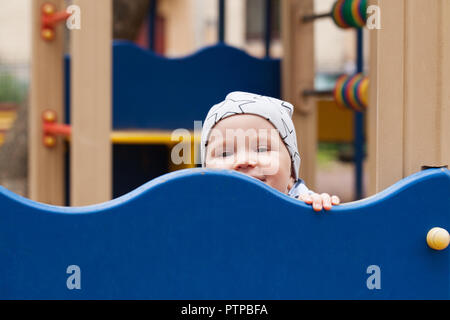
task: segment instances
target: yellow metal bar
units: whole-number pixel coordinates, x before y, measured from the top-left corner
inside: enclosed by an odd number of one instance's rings
[[[176,136],[172,137],[172,131],[113,131],[111,134],[111,142],[114,144],[167,144],[169,145],[178,143],[182,141],[182,137]],[[200,135],[196,135],[190,131],[190,137],[193,142],[200,142]]]
[[[110,136],[112,144],[164,144],[169,146],[173,146],[173,145],[183,141],[182,137],[178,136],[172,137],[172,131],[127,131],[115,131],[111,132]],[[190,131],[190,139],[193,144],[200,143],[201,135],[194,135],[194,133]],[[70,142],[72,137],[66,135],[65,139]]]

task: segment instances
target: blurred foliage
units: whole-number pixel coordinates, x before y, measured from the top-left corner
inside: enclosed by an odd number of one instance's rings
[[[0,72],[0,102],[8,102],[19,103],[24,100],[27,90],[27,86],[23,83],[15,78],[12,74],[5,72]]]
[[[355,161],[354,156],[354,145],[351,143],[334,143],[322,142],[318,144],[317,159],[320,168],[325,169],[335,162],[349,163],[353,163]],[[366,158],[367,152],[367,144],[363,144],[363,150],[364,158]]]
[[[317,155],[317,159],[319,167],[325,167],[335,161],[338,161],[339,156],[339,152],[341,148],[340,144],[336,143],[319,143],[318,148]]]

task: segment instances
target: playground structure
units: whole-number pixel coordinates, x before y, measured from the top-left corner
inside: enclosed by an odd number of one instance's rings
[[[115,150],[118,143],[123,143],[141,144],[151,142],[162,143],[172,147],[176,142],[170,141],[171,131],[180,128],[192,129],[192,121],[181,120],[168,125],[167,120],[169,114],[182,119],[201,120],[209,107],[221,99],[229,92],[233,90],[245,90],[264,94],[276,97],[281,97],[280,71],[280,60],[269,58],[270,39],[268,30],[270,30],[270,19],[266,16],[266,57],[265,61],[235,59],[236,53],[229,54],[233,51],[220,46],[224,39],[224,4],[219,0],[221,11],[219,25],[219,44],[204,50],[207,54],[201,51],[189,57],[182,59],[163,59],[159,61],[157,57],[149,55],[144,58],[138,58],[140,62],[155,71],[153,76],[140,75],[142,68],[136,63],[135,72],[128,72],[128,63],[140,55],[137,50],[129,49],[121,48],[118,41],[113,48],[115,58],[113,62],[113,89],[114,94],[112,98],[113,112],[113,124],[111,136],[124,138],[119,140],[112,138],[113,146],[111,151],[114,163],[118,163]],[[32,122],[41,121],[35,126],[44,128],[44,146],[53,146],[53,160],[58,159],[56,168],[49,162],[33,155],[30,165],[30,171],[37,171],[47,177],[45,166],[49,167],[53,177],[50,184],[55,185],[55,189],[51,188],[48,192],[38,184],[43,179],[32,174],[30,193],[31,198],[48,203],[78,205],[105,201],[111,197],[111,192],[115,197],[131,190],[147,181],[144,176],[127,187],[123,185],[126,179],[119,179],[122,192],[118,192],[118,183],[114,182],[124,168],[118,169],[113,168],[114,173],[112,178],[106,179],[101,178],[111,170],[104,166],[100,170],[87,169],[83,161],[92,161],[85,157],[77,158],[78,152],[71,152],[71,161],[66,163],[64,152],[65,148],[60,148],[62,142],[56,143],[56,134],[67,134],[77,130],[56,131],[54,135],[48,129],[56,128],[56,123],[50,126],[41,120],[46,109],[40,108],[38,119],[38,113],[30,118]],[[306,149],[302,168],[304,172],[302,176],[307,181],[309,186],[314,187],[315,173],[315,152],[317,140],[317,136],[313,139],[312,130],[317,130],[317,125],[312,117],[308,117],[304,114],[311,127],[302,137],[302,147]],[[53,112],[60,121],[71,123],[71,110],[70,105],[75,92],[74,77],[70,72],[70,65],[75,63],[77,53],[73,52],[74,58],[67,58],[62,72],[65,84],[65,107],[63,111],[54,108]],[[363,142],[361,124],[356,133],[359,138],[355,144],[358,151],[357,166],[359,186],[357,199],[362,197],[361,186],[362,176],[361,172],[363,156],[362,152]],[[45,1],[44,6],[35,9],[40,10],[41,18],[41,29],[46,31],[47,21],[52,19],[52,15],[57,16],[53,20],[60,20],[64,15],[53,7],[49,16]],[[164,104],[165,108],[177,112],[165,113],[161,110],[152,114],[143,107],[147,102],[149,96],[155,97],[153,103],[157,105]],[[99,177],[99,185],[90,190],[80,186],[85,184],[76,182],[84,175],[90,182],[97,173]],[[247,65],[257,65],[237,83],[230,71],[230,65],[234,66],[235,73],[240,72]],[[186,74],[187,87],[182,81],[175,83],[168,81],[164,85],[160,75],[174,75]],[[357,5],[359,12],[353,20],[360,20],[365,19],[364,12],[366,1],[355,0],[350,2]],[[48,40],[41,31],[39,40],[45,39],[44,48],[55,50],[58,46],[48,46],[49,42],[53,43],[59,39],[54,39],[54,35]],[[172,96],[167,88],[173,88],[182,98],[185,94],[187,98],[168,102],[166,98]],[[108,160],[107,152],[108,146],[101,149],[94,149],[86,154],[94,154],[102,150],[101,154],[106,158],[97,165],[101,166]],[[347,86],[343,86],[341,102],[348,106],[351,101],[348,94]],[[185,102],[195,100],[203,99],[195,102],[198,106],[188,112],[182,107]],[[46,154],[41,145],[31,149],[31,154]],[[224,61],[233,59],[222,66],[223,70],[214,65],[213,59]],[[344,10],[343,19],[352,23],[352,12],[348,13]],[[216,87],[210,87],[211,82],[202,81],[201,77],[215,79]],[[92,200],[80,201],[76,200],[80,191],[86,194],[81,197],[87,199],[92,196]],[[367,101],[367,85],[365,90],[361,91],[361,95],[349,95],[357,98],[362,95]],[[192,74],[198,73],[198,69],[202,72],[194,78],[199,80],[192,84]],[[143,124],[145,118],[152,118],[159,119],[152,122]],[[219,75],[224,72],[230,74],[229,78],[222,79]],[[103,188],[107,188],[103,192],[103,196],[96,199],[96,195]],[[183,166],[176,166],[170,165],[169,170],[183,168]],[[80,110],[88,105],[88,101],[76,109]],[[74,151],[78,148],[75,142],[70,145]],[[69,174],[63,169],[69,165],[71,169]],[[256,78],[261,73],[261,79],[258,83],[252,76]],[[205,85],[209,88],[207,95],[203,89]],[[202,70],[216,71],[210,74]],[[69,192],[55,191],[69,189]],[[132,174],[137,178],[139,172]],[[83,30],[76,30],[78,35]],[[73,173],[80,170],[84,173]],[[128,54],[123,52],[132,52],[136,53]],[[161,92],[167,92],[165,97]],[[82,139],[89,139],[88,135]],[[34,58],[41,62],[39,57]],[[87,126],[94,127],[93,123]],[[77,41],[75,36],[72,41]],[[41,40],[38,45],[43,45]],[[84,85],[86,81],[80,81]],[[88,114],[80,111],[80,114]],[[47,185],[50,180],[46,179]],[[69,181],[71,185],[67,188]],[[90,145],[94,145],[93,140]],[[339,21],[338,17],[334,20]]]
[[[373,1],[382,11],[382,29],[371,31],[370,95],[367,110],[369,121],[369,156],[371,172],[371,198],[337,207],[325,215],[312,215],[308,206],[275,192],[264,185],[234,172],[213,173],[202,170],[182,171],[162,176],[126,195],[108,202],[111,196],[111,136],[111,123],[119,129],[130,128],[114,122],[128,119],[112,115],[112,108],[132,108],[142,102],[130,103],[132,92],[111,90],[117,81],[129,81],[128,77],[112,77],[119,69],[112,70],[110,23],[110,1],[73,1],[83,9],[83,28],[73,32],[70,62],[70,81],[65,81],[61,33],[57,28],[52,41],[45,42],[41,37],[38,17],[43,1],[33,1],[34,22],[33,55],[41,63],[33,65],[31,124],[30,196],[32,200],[60,205],[64,202],[64,140],[55,138],[47,147],[43,143],[44,128],[43,113],[50,108],[59,119],[65,118],[63,87],[70,84],[71,203],[76,206],[104,202],[93,206],[71,208],[50,206],[23,199],[1,188],[2,218],[2,243],[12,244],[7,249],[8,264],[4,265],[5,298],[152,298],[157,299],[288,298],[450,298],[448,250],[429,242],[430,247],[445,249],[438,252],[426,246],[427,232],[436,226],[450,230],[450,208],[448,202],[430,202],[431,197],[446,199],[450,193],[450,176],[447,168],[450,158],[450,119],[449,76],[442,71],[450,69],[450,26],[445,17],[450,14],[450,4],[440,0],[428,5],[418,1]],[[283,87],[254,87],[262,93],[283,98],[295,104],[294,120],[299,138],[300,152],[303,156],[301,176],[310,181],[314,166],[317,136],[315,94],[305,94],[314,84],[313,25],[306,20],[312,20],[313,0],[283,0],[282,14],[284,53],[281,69],[277,60],[260,61],[222,43],[174,64],[211,56],[223,55],[223,62],[234,54],[253,73],[266,68],[282,79]],[[126,43],[115,43],[113,59],[119,59],[121,49],[130,62],[121,75],[136,74],[140,68],[157,69],[158,62],[169,68],[171,63]],[[65,285],[66,269],[71,264],[92,270],[93,277],[86,280],[86,291],[68,290]],[[366,289],[367,268],[374,265],[391,270],[384,280],[391,287],[379,291]],[[342,88],[336,87],[335,94],[349,95],[358,81],[341,81]],[[164,124],[162,119],[152,119],[164,129],[178,128],[179,122]],[[141,116],[141,129],[147,129],[152,118]],[[35,259],[46,261],[37,269],[30,269]],[[346,98],[357,107],[362,107],[356,96]],[[223,206],[224,193],[234,201]],[[264,200],[257,207],[250,199]],[[58,9],[64,2],[54,1]],[[430,167],[441,168],[419,172]],[[170,193],[174,189],[187,192]],[[428,19],[414,19],[419,15]]]

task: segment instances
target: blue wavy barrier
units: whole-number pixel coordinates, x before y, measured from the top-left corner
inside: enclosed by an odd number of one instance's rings
[[[59,207],[42,204],[18,196],[0,186],[0,299],[450,299],[450,250],[437,251],[430,249],[425,241],[428,230],[437,226],[450,230],[450,171],[445,169],[429,169],[406,178],[373,197],[333,208],[330,212],[315,213],[310,206],[277,192],[261,182],[236,172],[190,169],[164,175],[119,198],[102,204],[85,207]],[[370,285],[376,275],[376,288]]]

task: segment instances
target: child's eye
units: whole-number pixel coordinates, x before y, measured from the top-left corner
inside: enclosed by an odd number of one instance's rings
[[[268,151],[268,147],[266,146],[259,146],[257,150],[259,152],[266,152]]]

